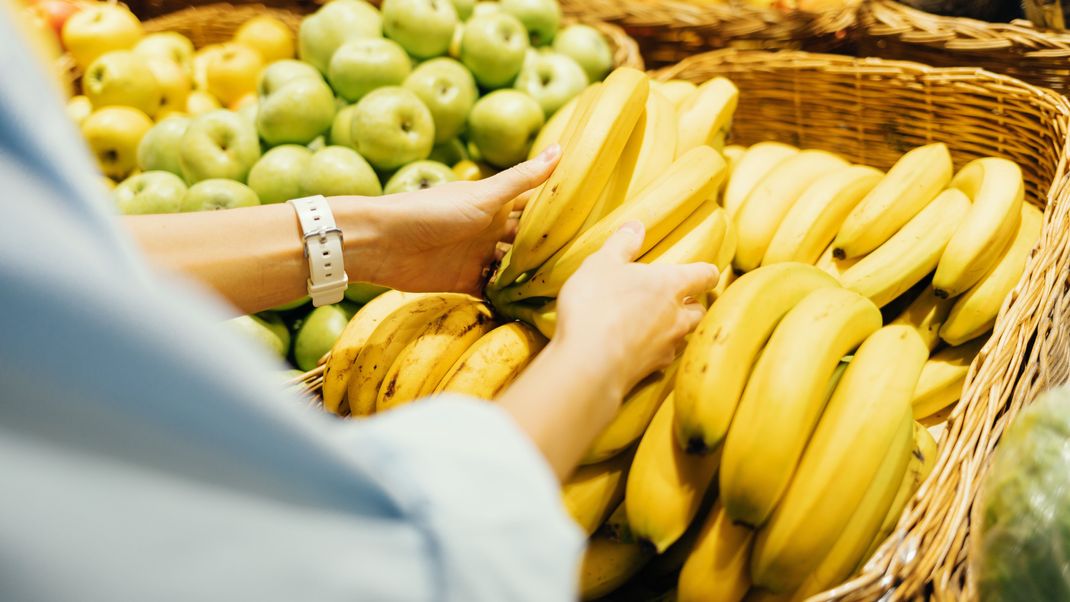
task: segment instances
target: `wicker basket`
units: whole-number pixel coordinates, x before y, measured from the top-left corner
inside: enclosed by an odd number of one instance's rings
[[[936,66],[974,66],[1015,77],[1036,85],[1049,87],[1064,94],[1070,93],[1070,33],[1051,32],[1036,28],[1026,21],[1016,21],[1012,23],[991,23],[972,19],[940,16],[917,10],[891,0],[869,0],[861,10],[855,40],[860,55],[877,56],[893,59],[917,61]]]
[[[831,51],[847,42],[849,31],[854,25],[861,0],[845,0],[844,5],[824,12],[810,12],[803,10],[784,11],[771,8],[759,8],[741,0],[561,0],[565,14],[582,15],[620,25],[637,40],[649,65],[658,67],[673,64],[699,52],[723,48],[799,49],[813,51]]]
[[[897,529],[859,577],[817,599],[826,600],[899,600],[926,596],[957,601],[971,594],[967,563],[970,509],[990,454],[1009,420],[1040,391],[1067,380],[1070,320],[1068,223],[1070,190],[1065,172],[1070,102],[1055,93],[979,69],[933,68],[913,63],[790,52],[772,53],[727,50],[699,55],[658,73],[658,77],[702,81],[716,75],[729,76],[740,89],[740,102],[734,121],[733,140],[746,145],[768,139],[838,152],[855,161],[886,168],[906,149],[934,141],[947,142],[958,165],[982,155],[1000,155],[1016,160],[1023,168],[1029,202],[1046,208],[1044,233],[1021,282],[1005,303],[992,336],[971,367],[962,399],[952,414],[934,473],[905,511]]]

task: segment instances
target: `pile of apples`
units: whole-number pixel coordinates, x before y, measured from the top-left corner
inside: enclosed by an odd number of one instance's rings
[[[383,0],[381,11],[363,0],[333,0],[302,20],[297,33],[271,14],[260,15],[244,23],[229,42],[197,48],[177,31],[145,34],[137,18],[120,4],[85,4],[61,25],[61,40],[82,74],[81,93],[68,101],[68,113],[78,124],[114,192],[119,210],[127,215],[231,208],[277,202],[308,195],[380,195],[426,188],[457,179],[476,179],[523,161],[547,118],[590,83],[601,79],[614,66],[611,47],[599,31],[583,24],[561,27],[558,0],[506,0],[476,3],[470,0]]]

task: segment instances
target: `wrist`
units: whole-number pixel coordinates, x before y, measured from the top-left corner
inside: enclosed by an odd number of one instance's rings
[[[380,205],[365,197],[330,197],[328,200],[337,225],[342,231],[344,260],[346,273],[351,282],[367,282],[375,284],[386,284],[377,281],[379,277],[379,269],[387,253],[387,242],[384,223],[389,217],[389,208]]]
[[[581,376],[583,381],[590,384],[592,389],[604,392],[607,398],[613,400],[613,412],[624,396],[626,386],[623,369],[616,349],[610,349],[601,341],[594,341],[583,338],[572,338],[555,334],[555,338],[550,341],[544,351]]]

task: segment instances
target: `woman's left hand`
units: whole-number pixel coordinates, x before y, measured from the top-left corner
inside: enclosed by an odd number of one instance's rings
[[[387,196],[374,200],[382,208],[381,243],[365,273],[368,281],[409,292],[456,291],[478,294],[484,279],[484,269],[494,258],[498,241],[508,241],[515,233],[515,225],[509,218],[511,211],[522,208],[530,191],[547,180],[560,158],[560,146],[553,145],[537,157],[483,180],[472,182],[455,182],[416,192]]]

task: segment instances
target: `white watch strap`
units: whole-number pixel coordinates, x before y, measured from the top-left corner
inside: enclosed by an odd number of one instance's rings
[[[344,268],[342,232],[337,226],[330,208],[324,196],[318,195],[288,201],[296,211],[302,231],[305,255],[308,259],[310,276],[307,282],[308,293],[315,307],[340,302],[348,285],[348,278]]]

